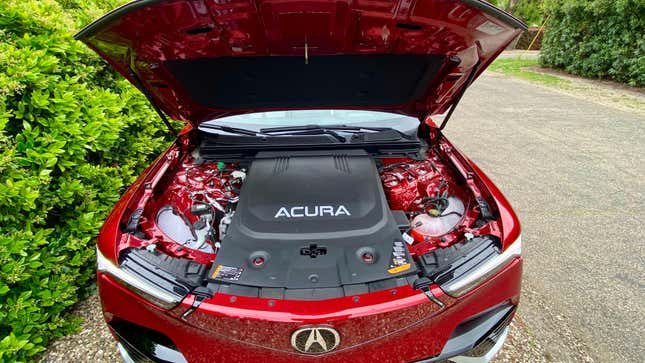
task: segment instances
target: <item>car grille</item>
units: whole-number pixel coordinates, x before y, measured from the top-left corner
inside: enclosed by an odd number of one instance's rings
[[[480,357],[484,355],[491,350],[496,343],[499,338],[502,334],[505,328],[509,325],[511,320],[513,316],[515,309],[511,309],[507,314],[494,328],[477,343],[473,349],[463,354],[463,356],[474,357]]]

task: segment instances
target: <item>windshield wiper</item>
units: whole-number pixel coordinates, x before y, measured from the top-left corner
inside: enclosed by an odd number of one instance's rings
[[[263,131],[257,132],[251,130],[240,128],[232,127],[217,125],[200,125],[199,128],[202,128],[223,131],[229,133],[236,134],[252,136],[256,136],[264,134],[261,132]]]
[[[261,129],[260,131],[265,134],[276,134],[292,136],[305,135],[317,135],[324,134],[329,135],[333,137],[342,143],[346,143],[346,138],[339,134],[335,131],[330,129],[320,127],[308,128],[301,128],[293,127],[293,129],[290,127],[285,127],[281,128],[274,128],[281,130],[267,129]]]
[[[326,126],[316,125],[282,126],[283,127],[263,128],[257,131],[234,127],[217,125],[199,125],[200,128],[223,131],[228,133],[252,136],[264,136],[273,135],[278,136],[319,135],[324,134],[332,136],[341,143],[345,143],[348,139],[338,133],[341,132],[350,133],[355,135],[363,133],[367,131],[375,132],[390,131],[396,131],[400,136],[400,132],[391,128],[383,127],[369,127],[357,126],[335,125]]]
[[[282,127],[266,128],[260,129],[260,132],[269,134],[274,133],[296,131],[324,130],[341,131],[351,132],[372,131],[383,131],[392,130],[391,128],[383,127],[369,127],[357,126],[335,125],[324,126],[318,125],[302,125],[298,126],[286,126]]]
[[[261,133],[269,134],[307,135],[324,134],[331,135],[341,142],[346,143],[346,138],[338,133],[340,132],[351,133],[355,138],[358,134],[362,134],[366,131],[378,132],[387,131],[395,131],[401,136],[400,132],[391,128],[385,127],[369,127],[357,126],[335,125],[324,126],[318,125],[302,125],[298,126],[289,126],[259,129]]]

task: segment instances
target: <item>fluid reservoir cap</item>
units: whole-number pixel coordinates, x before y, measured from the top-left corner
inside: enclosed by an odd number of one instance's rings
[[[378,258],[378,256],[376,251],[373,247],[369,247],[365,246],[360,248],[356,250],[356,255],[359,260],[360,261],[365,264],[372,264],[376,262]]]
[[[236,170],[231,173],[231,176],[235,179],[239,179],[243,181],[246,177],[246,173],[245,172]]]
[[[259,269],[264,267],[268,261],[269,261],[270,257],[269,253],[265,251],[256,251],[252,253],[251,253],[248,259],[248,263],[252,268]]]

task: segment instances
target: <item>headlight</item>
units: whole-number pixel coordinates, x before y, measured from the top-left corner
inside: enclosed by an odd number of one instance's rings
[[[170,309],[178,305],[181,301],[181,297],[167,292],[155,286],[133,273],[125,270],[115,265],[109,260],[97,249],[96,253],[97,257],[97,271],[108,274],[126,288],[150,302],[163,308]]]
[[[476,266],[470,271],[441,285],[442,290],[451,296],[456,297],[462,296],[504,268],[515,258],[521,256],[522,250],[521,234],[506,250],[487,259]]]

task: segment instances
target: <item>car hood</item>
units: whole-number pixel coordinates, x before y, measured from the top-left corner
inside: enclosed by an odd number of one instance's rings
[[[138,0],[118,8],[87,26],[76,35],[144,93],[157,106],[172,118],[188,121],[195,125],[224,116],[270,110],[301,109],[361,109],[394,112],[421,118],[433,114],[445,112],[455,100],[472,75],[479,75],[525,28],[524,23],[484,1],[475,0],[206,0]]]

